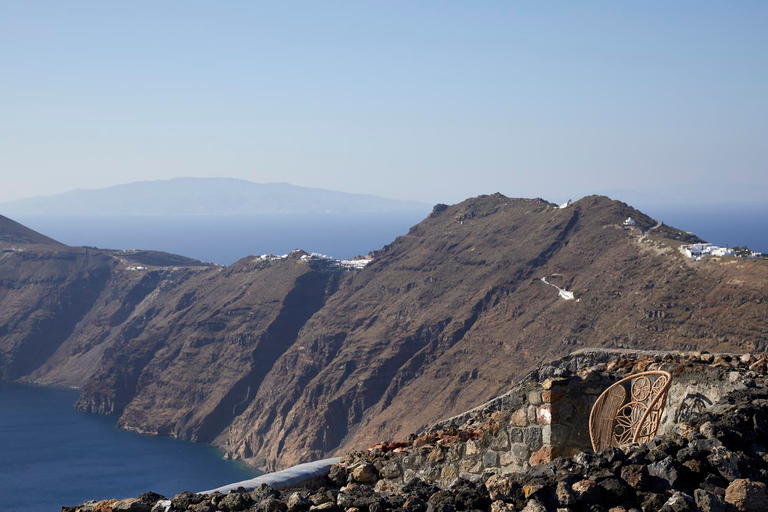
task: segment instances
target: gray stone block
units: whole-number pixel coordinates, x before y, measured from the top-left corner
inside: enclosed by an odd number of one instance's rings
[[[542,447],[542,431],[540,427],[527,427],[524,432],[524,442],[532,451],[536,451]]]
[[[483,464],[486,468],[490,467],[494,467],[498,466],[499,457],[497,452],[493,450],[488,450],[483,456]]]
[[[530,448],[524,443],[516,443],[512,445],[511,452],[513,456],[520,460],[528,460],[530,453]]]

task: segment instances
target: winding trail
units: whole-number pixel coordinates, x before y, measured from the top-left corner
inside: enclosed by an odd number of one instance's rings
[[[657,221],[657,222],[654,226],[650,228],[638,238],[638,242],[643,242],[650,232],[655,230],[661,227],[662,223],[661,221]]]

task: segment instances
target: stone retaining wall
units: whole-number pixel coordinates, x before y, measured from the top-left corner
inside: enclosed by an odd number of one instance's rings
[[[758,372],[765,373],[766,358],[747,355],[607,350],[583,350],[541,367],[528,375],[509,392],[477,408],[442,422],[405,442],[379,444],[364,452],[354,452],[341,460],[351,470],[362,460],[371,461],[379,472],[379,488],[400,487],[415,477],[446,487],[458,477],[474,480],[490,473],[516,472],[550,461],[554,458],[591,450],[588,423],[590,410],[599,395],[612,383],[630,374],[648,370],[662,369],[674,374],[659,432],[685,421],[690,414],[701,411],[717,403],[727,392],[748,387]]]

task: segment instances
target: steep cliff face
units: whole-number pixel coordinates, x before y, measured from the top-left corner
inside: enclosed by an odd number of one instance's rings
[[[130,430],[168,435],[199,441],[211,441],[240,414],[276,361],[294,342],[301,327],[322,305],[335,288],[341,272],[302,258],[305,253],[294,252],[288,258],[271,261],[248,257],[227,268],[201,274],[177,287],[170,288],[143,302],[132,323],[123,330],[121,340],[104,354],[101,368],[86,384],[77,406],[80,410],[120,415],[119,426]]]
[[[63,342],[68,339],[105,289],[113,266],[110,258],[88,251],[71,250],[62,246],[39,251],[29,248],[17,250],[4,250],[0,255],[0,378],[15,379],[28,374],[54,353]]]
[[[194,260],[150,251],[109,251],[65,246],[4,217],[0,217],[0,378],[30,380],[41,383],[78,387],[82,386],[97,368],[105,350],[115,341],[117,333],[131,318],[137,305],[158,289],[181,282],[208,266]]]
[[[0,256],[0,366],[4,378],[22,378],[84,387],[78,407],[86,411],[118,415],[122,428],[217,443],[232,457],[246,458],[251,464],[275,468],[364,446],[370,441],[401,437],[506,391],[513,381],[538,364],[584,347],[651,349],[765,351],[768,343],[768,262],[730,258],[690,262],[677,249],[695,238],[661,224],[624,204],[593,195],[562,209],[540,199],[511,199],[498,194],[474,198],[453,206],[439,205],[428,218],[379,252],[363,270],[349,273],[297,252],[284,259],[246,258],[227,268],[211,267],[157,253],[124,253],[80,249],[7,246]],[[34,327],[47,317],[66,319],[67,326]],[[57,333],[55,339],[38,336],[39,332]],[[622,225],[631,215],[637,226]],[[32,255],[37,267],[25,263]]]
[[[303,328],[294,346],[284,354],[264,380],[251,404],[218,441],[233,455],[277,467],[366,445],[370,440],[400,437],[506,390],[515,379],[540,362],[585,346],[641,348],[765,350],[768,334],[765,262],[736,260],[691,263],[675,249],[690,236],[659,224],[636,210],[603,197],[588,197],[563,210],[541,200],[518,200],[496,195],[472,199],[451,207],[438,207],[426,220],[376,254],[374,262],[349,280]],[[573,292],[576,300],[564,300],[550,283]],[[631,215],[639,226],[625,228],[621,222]]]

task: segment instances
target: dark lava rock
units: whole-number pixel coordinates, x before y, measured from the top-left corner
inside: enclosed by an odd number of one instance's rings
[[[287,512],[288,508],[286,503],[279,499],[274,497],[267,497],[259,502],[253,508],[257,512]]]
[[[384,501],[387,509],[398,509],[403,507],[405,503],[406,499],[400,495],[393,494],[385,497]]]
[[[155,504],[157,501],[166,499],[165,496],[159,494],[152,491],[148,491],[138,496],[138,499],[147,504],[151,506]]]
[[[435,493],[441,489],[433,484],[428,483],[418,478],[414,478],[405,485],[402,490],[405,495],[410,495],[415,496],[426,502]]]
[[[715,494],[703,489],[696,489],[694,493],[694,499],[701,512],[726,512],[726,505],[722,498]]]
[[[602,468],[607,468],[612,467],[614,463],[623,461],[626,457],[622,450],[614,447],[603,450],[595,455],[594,464]]]
[[[207,497],[201,494],[197,494],[187,491],[178,494],[171,499],[172,510],[184,511],[188,509],[191,505],[197,504],[203,501]]]
[[[217,507],[213,505],[210,501],[206,500],[198,504],[192,505],[188,510],[191,512],[217,512]]]
[[[261,484],[260,486],[249,492],[249,496],[253,503],[258,503],[269,497],[280,499],[282,494],[277,490],[271,487],[266,484]]]
[[[724,447],[716,447],[707,458],[708,461],[713,468],[715,468],[722,477],[730,482],[735,480],[741,477],[741,473],[739,467],[740,458],[732,451]]]
[[[224,512],[237,512],[246,510],[251,506],[252,501],[249,495],[234,491],[230,491],[225,497],[221,499],[217,507]]]
[[[631,496],[631,488],[622,480],[618,478],[608,478],[600,481],[598,484],[600,491],[600,500],[601,504],[610,506],[619,504]]]
[[[665,503],[658,512],[699,512],[694,499],[690,496],[677,490]]]
[[[408,512],[425,512],[427,508],[427,504],[422,499],[417,496],[409,496],[405,501],[401,507]]]
[[[487,510],[490,505],[491,501],[485,487],[473,487],[464,486],[456,490],[455,495],[456,506],[458,510]]]
[[[326,503],[336,503],[336,497],[338,493],[335,493],[325,488],[321,488],[309,496],[309,501],[315,506],[319,506]]]
[[[527,502],[523,512],[547,512],[548,508],[542,503],[535,499],[532,499]]]
[[[450,491],[440,490],[435,493],[429,498],[427,512],[454,512],[457,510],[456,505],[456,500]]]
[[[669,440],[663,439],[656,443],[655,447],[651,448],[645,458],[650,462],[654,462],[662,460],[669,456],[675,456],[679,449],[679,445]]]
[[[650,483],[650,477],[647,466],[638,464],[631,464],[622,467],[620,474],[622,479],[634,489],[637,491],[645,491],[649,489]]]
[[[642,492],[637,494],[638,500],[642,507],[643,511],[656,511],[660,509],[667,501],[663,495],[655,493],[649,492]]]
[[[339,492],[335,499],[340,508],[344,509],[353,507],[365,512],[373,511],[384,508],[393,508],[391,507],[384,507],[387,503],[382,495],[373,491],[372,487],[362,486],[355,486],[345,492]]]
[[[350,508],[354,506],[355,501],[355,497],[351,493],[345,492],[339,492],[337,496],[337,505],[343,509]]]
[[[348,472],[345,466],[336,464],[331,467],[329,472],[328,479],[331,483],[337,487],[342,487],[347,483],[348,479]]]
[[[664,459],[653,463],[647,466],[651,481],[651,487],[654,492],[661,492],[668,489],[676,488],[680,482],[680,472],[676,462],[670,455]]]
[[[697,459],[692,459],[686,461],[682,464],[685,469],[684,471],[687,475],[684,481],[692,481],[690,480],[700,481],[705,472],[707,468],[703,462]]]
[[[577,482],[573,484],[572,489],[575,497],[578,502],[587,504],[598,503],[600,498],[600,491],[597,484],[592,480],[586,479]]]

